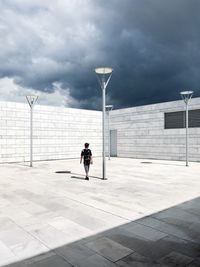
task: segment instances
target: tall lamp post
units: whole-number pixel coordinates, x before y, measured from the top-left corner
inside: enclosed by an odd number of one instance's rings
[[[33,109],[34,105],[36,102],[38,98],[38,96],[34,95],[29,95],[27,96],[26,97],[27,101],[30,107],[30,167],[32,167],[33,155]]]
[[[107,115],[108,119],[108,158],[110,161],[110,112],[113,108],[113,105],[106,105],[106,109],[107,113],[108,117]]]
[[[193,91],[183,91],[181,92],[180,93],[182,98],[185,103],[186,109],[186,121],[185,119],[186,123],[186,166],[188,166],[188,107],[189,101],[192,97],[193,93]]]
[[[105,153],[105,110],[106,100],[106,96],[105,91],[106,93],[106,88],[109,82],[112,75],[113,69],[109,67],[99,67],[101,68],[96,68],[95,71],[96,74],[102,90],[102,170],[103,168],[102,175],[102,179],[105,180],[106,178],[106,170]]]

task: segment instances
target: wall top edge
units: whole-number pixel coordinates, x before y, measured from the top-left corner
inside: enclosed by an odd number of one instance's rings
[[[158,103],[152,104],[143,105],[139,106],[125,108],[117,109],[113,109],[111,112],[112,114],[124,112],[135,111],[140,111],[157,110],[163,110],[171,108],[178,108],[183,109],[185,106],[184,102],[181,98],[180,100],[170,101]],[[191,99],[189,103],[189,106],[199,105],[199,109],[200,107],[200,97],[195,97]]]
[[[83,109],[79,108],[67,107],[62,106],[44,105],[36,103],[37,104],[33,107],[37,110],[50,111],[69,110],[77,112],[88,112],[101,113],[101,111],[97,110]],[[18,108],[29,109],[29,104],[24,101],[25,102],[20,102],[8,101],[0,100],[0,107],[9,108]]]
[[[182,99],[179,100],[171,101],[152,104],[143,105],[139,106],[125,108],[115,109],[111,111],[112,114],[124,112],[134,111],[138,111],[159,110],[163,110],[173,108],[178,108],[182,109],[186,106],[185,105]],[[57,106],[46,105],[36,104],[35,107],[36,110],[47,111],[63,111],[61,110],[71,111],[85,113],[89,112],[96,113],[100,113],[103,111],[95,110],[85,109],[69,107]],[[0,100],[0,107],[5,108],[18,108],[29,109],[28,103],[24,102],[20,102],[8,101]],[[190,106],[197,105],[199,105],[199,109],[200,107],[200,97],[195,97],[190,100]]]

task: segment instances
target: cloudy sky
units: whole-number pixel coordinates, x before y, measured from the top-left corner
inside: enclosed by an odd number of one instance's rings
[[[39,95],[39,103],[44,104],[91,109],[101,109],[101,91],[94,73],[94,67],[109,66],[115,69],[107,89],[107,104],[113,104],[115,108],[127,107],[174,100],[179,99],[179,91],[187,89],[195,90],[195,96],[200,96],[200,0],[194,0],[55,0],[0,0],[0,100],[18,101],[24,102],[24,95],[34,93]]]

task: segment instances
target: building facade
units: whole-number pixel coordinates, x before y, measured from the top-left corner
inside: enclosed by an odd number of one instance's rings
[[[185,130],[185,104],[181,99],[180,101],[176,101],[136,107],[111,111],[110,115],[111,145],[111,155],[121,157],[128,157],[146,159],[184,160],[185,160],[185,142],[186,137]],[[200,98],[194,98],[190,100],[189,109],[189,161],[200,161]]]

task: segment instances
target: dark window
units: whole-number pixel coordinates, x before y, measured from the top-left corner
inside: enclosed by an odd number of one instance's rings
[[[200,127],[200,109],[196,110],[189,110],[189,127]]]
[[[164,124],[165,122],[164,128],[166,129],[185,128],[185,120],[186,122],[185,113],[186,115],[185,111],[180,111],[176,112],[172,112],[166,113],[164,115]],[[189,110],[188,119],[188,126],[192,128],[195,127],[200,127],[200,109],[196,110]]]

